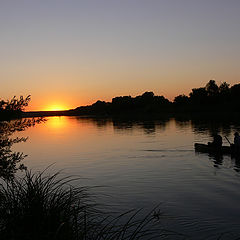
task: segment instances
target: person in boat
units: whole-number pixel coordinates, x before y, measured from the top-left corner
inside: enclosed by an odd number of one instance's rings
[[[239,158],[238,160],[240,160],[240,142],[240,137],[238,132],[235,132],[234,135],[234,142],[235,143],[231,144],[231,148],[232,154],[236,155],[234,156],[238,158]]]
[[[222,146],[222,137],[220,135],[216,134],[213,136],[213,142],[209,142],[208,145],[215,148],[221,148]]]
[[[234,137],[234,146],[235,150],[236,150],[240,151],[240,137],[238,132],[235,132]]]

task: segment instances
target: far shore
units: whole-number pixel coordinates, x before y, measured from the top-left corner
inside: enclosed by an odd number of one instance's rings
[[[140,119],[149,119],[153,120],[154,119],[171,118],[184,119],[188,120],[193,119],[205,119],[224,120],[228,120],[235,121],[240,118],[240,113],[238,112],[222,112],[218,111],[208,112],[158,112],[154,113],[138,112],[129,113],[111,114],[85,113],[81,113],[77,111],[71,110],[63,110],[59,111],[36,111],[22,112],[22,118],[46,117],[63,116],[74,116],[94,118],[105,118]]]

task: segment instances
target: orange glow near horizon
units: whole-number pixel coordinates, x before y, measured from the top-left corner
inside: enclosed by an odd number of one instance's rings
[[[124,91],[120,93],[106,94],[106,96],[105,97],[103,92],[99,98],[96,93],[96,95],[88,97],[84,96],[85,97],[78,100],[77,95],[74,99],[69,100],[67,96],[63,99],[59,99],[56,95],[55,97],[55,101],[52,96],[50,100],[48,96],[45,96],[43,103],[38,96],[33,99],[29,104],[29,106],[24,110],[29,111],[57,111],[74,109],[80,106],[84,106],[91,105],[97,101],[98,100],[109,102],[111,102],[113,97],[122,96],[127,96],[132,95],[130,96],[135,97],[141,95],[146,91],[153,91],[157,97],[157,95],[162,95],[168,98],[170,101],[174,99],[174,93],[168,96],[167,94],[159,93],[155,90],[155,91],[151,89],[147,89],[145,90],[134,92],[132,93],[128,91]]]
[[[33,95],[33,96],[29,104],[25,109],[25,111],[57,111],[74,109],[82,105],[84,105],[83,102],[82,98],[80,98],[77,96],[68,96],[70,95],[59,93],[61,94],[39,94]]]
[[[90,91],[86,91],[80,94],[78,93],[73,93],[61,91],[58,93],[49,93],[39,92],[35,94],[32,94],[32,98],[30,102],[28,107],[26,107],[25,111],[58,111],[65,110],[74,109],[81,106],[85,106],[94,104],[98,100],[102,101],[111,102],[113,97],[124,96],[129,96],[135,97],[141,95],[147,91],[153,91],[156,96],[163,96],[172,101],[173,101],[176,95],[183,94],[188,95],[192,89],[187,87],[189,86],[183,84],[175,83],[174,85],[178,87],[178,91],[171,88],[169,90],[167,86],[165,86],[160,89],[152,87],[147,88],[143,87],[140,89],[131,90],[127,89],[109,89],[105,90],[97,89]],[[205,84],[199,84],[199,86],[203,86]],[[193,85],[193,87],[197,87],[197,85]]]
[[[66,106],[61,104],[53,104],[51,105],[50,105],[44,108],[43,111],[56,111],[67,110],[70,108]]]

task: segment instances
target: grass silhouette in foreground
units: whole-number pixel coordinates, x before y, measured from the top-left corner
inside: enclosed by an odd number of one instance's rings
[[[59,178],[59,172],[48,177],[45,172],[37,173],[33,173],[30,171],[26,171],[24,176],[20,178],[16,178],[11,181],[6,181],[0,185],[0,235],[2,240],[9,239],[37,239],[46,240],[50,239],[69,240],[122,240],[126,239],[130,240],[139,239],[159,239],[163,236],[174,234],[160,229],[159,225],[154,226],[154,219],[156,219],[152,211],[145,217],[139,220],[138,215],[139,211],[130,211],[115,217],[109,215],[101,211],[101,207],[94,201],[94,196],[90,194],[90,189],[87,187],[72,187],[71,182],[79,179],[68,177]]]

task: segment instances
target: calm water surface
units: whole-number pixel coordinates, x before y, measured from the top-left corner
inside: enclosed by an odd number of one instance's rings
[[[136,121],[100,120],[74,117],[50,117],[47,122],[17,134],[19,136],[29,137],[28,141],[15,145],[15,150],[23,152],[29,156],[23,161],[27,167],[34,170],[42,170],[54,163],[50,171],[63,170],[64,174],[77,175],[83,177],[81,184],[93,186],[98,185],[105,186],[99,190],[109,195],[103,201],[110,203],[114,208],[122,210],[137,208],[151,209],[159,204],[163,214],[161,224],[167,228],[187,235],[190,239],[216,239],[222,234],[222,239],[236,239],[240,234],[239,224],[240,220],[240,163],[229,156],[218,158],[202,154],[195,153],[193,146],[195,142],[205,143],[211,140],[211,135],[216,131],[232,140],[234,131],[239,130],[240,125],[194,121],[178,121],[173,119],[157,121]],[[227,141],[223,139],[224,145],[228,145]]]

